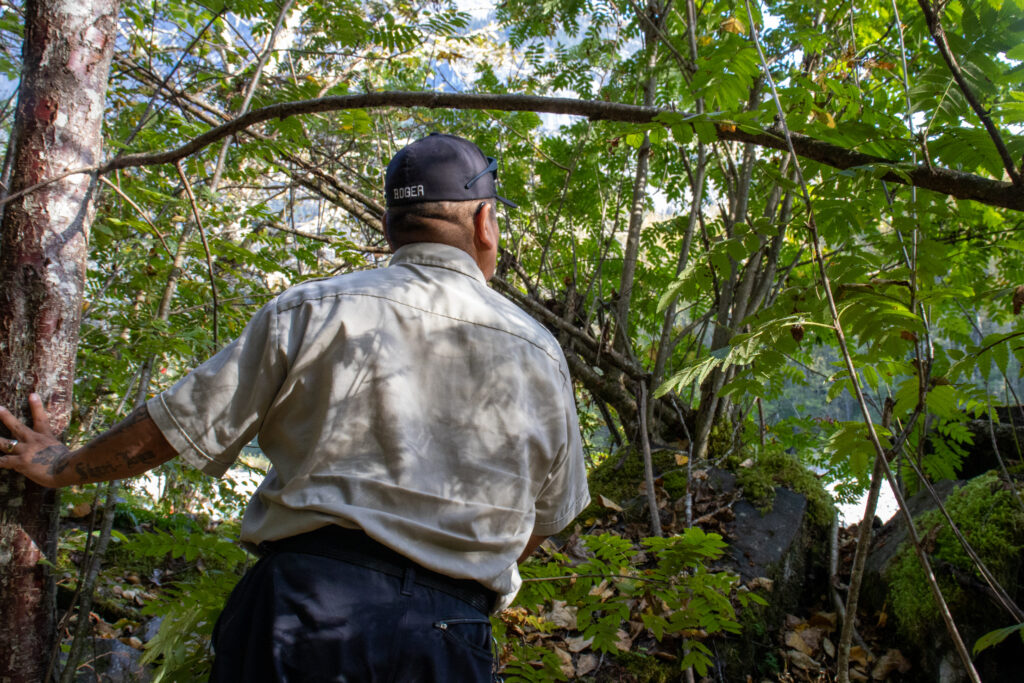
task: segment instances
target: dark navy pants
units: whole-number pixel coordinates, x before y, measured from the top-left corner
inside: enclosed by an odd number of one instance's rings
[[[288,683],[394,682],[483,683],[492,681],[491,629],[487,616],[467,603],[444,592],[415,583],[414,568],[401,578],[329,557],[293,552],[281,552],[262,557],[233,590],[215,627],[213,642],[215,656],[211,682]]]

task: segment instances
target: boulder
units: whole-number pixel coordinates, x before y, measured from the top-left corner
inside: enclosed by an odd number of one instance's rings
[[[951,683],[967,680],[908,539],[909,534],[901,514],[896,516],[876,533],[866,565],[861,605],[862,623],[887,622],[888,637],[913,661],[913,673],[906,681],[947,681]],[[934,488],[967,539],[1019,606],[1024,598],[1024,560],[1020,554],[1024,544],[1024,510],[995,471],[964,481],[939,481]],[[938,510],[935,501],[926,490],[907,500],[909,509],[957,626],[969,650],[984,633],[1012,624],[1012,618],[997,605]],[[1019,638],[1013,637],[973,658],[983,681],[1010,680],[1003,677],[1024,661],[1024,646]]]
[[[721,661],[720,673],[725,681],[747,681],[747,675],[774,675],[774,640],[788,614],[796,612],[800,605],[818,603],[828,590],[827,556],[827,528],[816,524],[809,513],[807,496],[779,486],[769,509],[759,508],[741,497],[731,506],[735,517],[725,528],[729,549],[715,568],[736,572],[746,585],[761,588],[758,592],[770,602],[767,606],[749,608],[739,617],[744,630],[740,636],[726,636],[718,650]],[[729,495],[736,487],[736,477],[730,472],[712,469],[705,484],[721,495]]]

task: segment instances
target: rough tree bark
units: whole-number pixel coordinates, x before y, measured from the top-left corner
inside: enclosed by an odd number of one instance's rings
[[[0,231],[0,402],[26,418],[28,393],[38,391],[51,411],[54,431],[64,431],[69,419],[85,275],[88,231],[94,211],[90,200],[97,178],[93,175],[73,175],[5,204]],[[104,99],[116,32],[118,0],[26,0],[22,76],[11,142],[12,167],[11,194],[72,169],[99,163]],[[4,627],[4,647],[0,648],[0,681],[41,681],[44,677],[53,637],[52,594],[41,558],[56,544],[50,521],[55,503],[55,493],[32,484],[16,473],[0,472],[0,622]]]

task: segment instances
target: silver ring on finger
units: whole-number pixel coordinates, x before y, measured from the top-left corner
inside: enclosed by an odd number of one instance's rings
[[[13,453],[14,448],[18,445],[19,441],[16,439],[10,439],[5,449],[6,453],[9,454]]]

